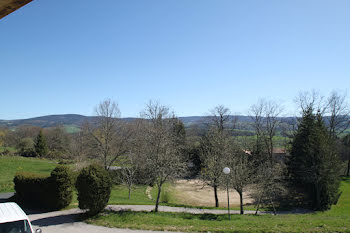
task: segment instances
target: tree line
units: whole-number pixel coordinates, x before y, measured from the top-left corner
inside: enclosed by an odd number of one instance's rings
[[[95,123],[85,123],[79,132],[72,134],[67,134],[62,126],[49,129],[41,129],[37,127],[20,127],[14,131],[5,132],[7,145],[15,146],[21,155],[57,158],[73,158],[80,161],[88,159],[100,161],[104,168],[118,173],[118,178],[128,187],[130,199],[133,185],[138,183],[155,185],[158,189],[155,211],[157,211],[160,197],[164,183],[172,179],[197,177],[213,188],[215,206],[219,206],[217,191],[227,184],[239,193],[241,213],[244,214],[244,194],[247,189],[251,190],[250,195],[254,198],[257,210],[262,206],[269,206],[276,212],[276,207],[288,203],[304,206],[317,210],[327,209],[336,202],[340,194],[338,190],[342,168],[349,175],[350,162],[349,149],[349,107],[344,93],[332,92],[327,99],[315,92],[305,92],[298,95],[295,102],[299,105],[300,114],[292,124],[282,124],[279,119],[283,113],[283,107],[276,102],[262,99],[251,107],[249,112],[254,130],[254,137],[234,136],[231,132],[237,128],[237,119],[231,116],[230,110],[224,106],[219,105],[210,110],[210,115],[206,122],[207,126],[205,132],[198,134],[186,130],[183,124],[169,108],[151,100],[142,112],[141,117],[132,121],[122,121],[117,103],[109,99],[103,101],[97,105],[95,111],[97,118]],[[277,130],[282,128],[286,139],[282,157],[277,156],[275,138]],[[226,176],[221,169],[228,166],[232,171]]]

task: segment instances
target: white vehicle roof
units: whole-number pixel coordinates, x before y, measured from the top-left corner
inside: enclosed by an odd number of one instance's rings
[[[28,218],[26,214],[24,212],[16,203],[12,202],[7,202],[9,203],[0,203],[0,223],[11,222],[21,220],[28,220]]]

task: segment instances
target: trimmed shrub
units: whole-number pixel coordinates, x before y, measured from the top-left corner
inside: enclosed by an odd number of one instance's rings
[[[17,200],[23,204],[29,206],[40,206],[40,208],[45,209],[56,210],[61,209],[69,205],[72,201],[73,179],[69,168],[62,166],[58,166],[51,172],[51,176],[45,176],[27,172],[20,172],[16,174],[14,180],[16,195]]]
[[[66,207],[71,203],[73,195],[73,177],[71,172],[69,168],[61,165],[57,167],[51,172],[51,176],[49,178],[49,190],[48,190],[50,199],[49,197],[48,202],[49,200],[48,206],[52,209],[61,209]]]
[[[45,176],[32,173],[28,172],[17,172],[14,178],[14,186],[17,200],[24,204],[29,205],[33,205],[37,204],[41,205],[43,204],[45,199],[46,199],[46,191],[48,188],[48,176]]]
[[[109,200],[110,195],[111,191],[112,181],[108,173],[102,166],[96,165],[91,165],[83,169],[78,176],[76,182],[76,188],[78,192],[78,196],[79,206],[80,209],[88,209],[88,213],[91,215],[95,215],[103,210],[106,206]]]

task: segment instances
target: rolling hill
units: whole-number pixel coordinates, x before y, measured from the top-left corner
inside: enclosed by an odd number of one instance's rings
[[[33,118],[13,120],[0,120],[0,127],[4,127],[15,128],[22,125],[29,125],[44,128],[52,127],[60,125],[68,127],[73,127],[79,128],[86,122],[92,123],[96,122],[97,118],[96,116],[87,116],[75,114],[63,114],[59,115],[54,115],[42,116]],[[179,117],[184,124],[186,128],[197,127],[201,128],[205,128],[209,121],[210,121],[210,117],[206,116],[190,116],[188,117]],[[241,130],[252,130],[251,124],[253,120],[248,116],[230,116],[232,122],[235,117],[237,120],[237,128]],[[280,118],[281,121],[286,122],[293,120],[295,118],[289,117],[285,118]],[[121,118],[126,121],[130,121],[137,118]]]

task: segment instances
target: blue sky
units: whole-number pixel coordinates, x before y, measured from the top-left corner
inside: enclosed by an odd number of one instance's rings
[[[232,113],[246,114],[249,107],[261,98],[275,99],[285,106],[287,114],[294,112],[293,100],[299,91],[315,89],[326,95],[333,90],[349,91],[350,83],[350,1],[346,0],[265,0],[106,0],[102,1],[90,0],[35,0],[24,7],[0,20],[0,119],[18,119],[53,114],[75,113],[92,116],[94,107],[103,99],[110,98],[118,102],[123,117],[138,116],[150,98],[170,107],[180,116],[204,115],[216,105],[222,104],[231,109]]]

